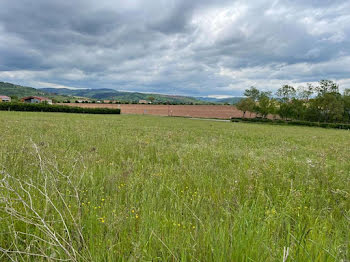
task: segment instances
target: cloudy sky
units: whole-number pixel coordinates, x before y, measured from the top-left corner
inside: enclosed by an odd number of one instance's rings
[[[263,89],[275,90],[283,84],[292,84],[296,87],[304,83],[327,79],[335,80],[344,88],[350,88],[350,0],[247,0],[243,1],[207,0],[77,0],[70,1],[55,0],[0,0],[0,81],[4,81],[36,87],[112,88],[119,90],[149,92],[198,96],[234,96],[241,95],[243,90],[253,85]]]

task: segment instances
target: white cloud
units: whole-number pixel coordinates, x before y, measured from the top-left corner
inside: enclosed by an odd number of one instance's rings
[[[52,88],[69,89],[80,89],[82,88],[71,87],[73,86],[68,86],[57,84],[45,82],[37,82],[33,83],[38,87],[41,88]]]

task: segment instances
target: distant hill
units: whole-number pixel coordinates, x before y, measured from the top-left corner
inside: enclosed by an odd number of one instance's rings
[[[196,99],[203,101],[214,103],[218,103],[222,104],[226,103],[231,104],[235,104],[239,102],[240,100],[244,98],[245,97],[233,97],[218,99],[219,98],[205,97],[196,97]]]
[[[31,96],[43,96],[48,95],[48,93],[34,88],[22,86],[4,82],[0,82],[0,93],[1,95],[14,96],[20,97]]]
[[[26,96],[44,96],[58,101],[71,100],[82,98],[97,100],[115,100],[131,102],[135,101],[144,100],[149,100],[150,97],[153,97],[155,102],[159,102],[182,103],[187,104],[206,103],[191,97],[179,96],[175,96],[155,94],[149,94],[134,92],[124,92],[118,91],[111,89],[78,89],[54,88],[42,88],[38,89],[4,82],[0,82],[0,95],[5,95],[15,97],[19,99]]]
[[[169,95],[153,94],[148,94],[137,92],[131,92],[117,91],[113,89],[79,89],[57,88],[42,88],[38,89],[4,82],[0,82],[0,95],[5,95],[20,98],[27,96],[43,96],[48,97],[57,101],[84,99],[97,100],[117,100],[123,102],[137,102],[140,100],[149,100],[150,96],[154,98],[154,102],[163,103],[167,102],[177,104],[202,104],[217,103],[222,104],[224,103],[235,104],[242,98],[236,97],[221,99],[202,97],[193,97]]]
[[[19,99],[23,97],[30,96],[43,96],[48,97],[52,99],[61,100],[67,99],[67,96],[57,95],[42,90],[24,86],[12,84],[13,83],[0,82],[0,95],[4,95],[13,97],[17,97]]]
[[[204,103],[206,102],[192,97],[180,96],[165,95],[157,94],[148,94],[136,92],[128,92],[118,91],[111,89],[77,89],[53,88],[44,88],[40,90],[45,92],[52,93],[60,95],[66,95],[84,98],[87,98],[99,100],[109,100],[130,101],[128,102],[143,100],[149,100],[150,97],[153,97],[155,102],[186,103],[184,104],[197,103]]]
[[[244,98],[245,97],[229,97],[231,98],[218,99],[218,102],[221,103],[226,103],[233,104],[233,105],[238,103],[238,102]]]

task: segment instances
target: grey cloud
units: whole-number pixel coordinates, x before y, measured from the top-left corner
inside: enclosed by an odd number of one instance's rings
[[[84,14],[79,17],[75,17],[71,18],[70,25],[72,30],[79,33],[84,34],[95,36],[100,36],[109,33],[119,27],[122,26],[122,22],[118,13],[106,10],[101,11],[97,11],[89,13]]]
[[[176,0],[168,1],[162,0],[148,1],[142,0],[129,2],[108,0],[94,1],[90,0],[64,1],[53,0],[19,1],[1,0],[0,5],[0,38],[5,40],[0,41],[0,80],[22,83],[48,82],[70,86],[99,88],[106,87],[134,91],[155,92],[190,95],[239,95],[248,85],[256,83],[273,88],[286,81],[298,83],[326,78],[332,78],[346,83],[350,73],[348,65],[350,54],[350,18],[345,10],[349,10],[350,6],[349,1],[298,1],[285,0],[275,1],[250,1]]]

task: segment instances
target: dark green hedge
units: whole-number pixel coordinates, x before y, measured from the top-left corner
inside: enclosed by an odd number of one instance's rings
[[[250,118],[252,119],[246,118],[231,118],[232,123],[233,122],[243,122],[264,123],[274,124],[287,125],[291,125],[306,126],[317,127],[328,128],[343,129],[350,130],[350,124],[342,123],[331,123],[313,122],[305,121],[293,120],[287,121],[278,119],[278,120],[267,119],[259,118]]]
[[[120,109],[102,108],[90,108],[76,107],[57,105],[52,105],[41,103],[41,104],[19,103],[0,103],[0,110],[5,111],[18,111],[41,112],[56,112],[73,113],[96,114],[120,114]]]

